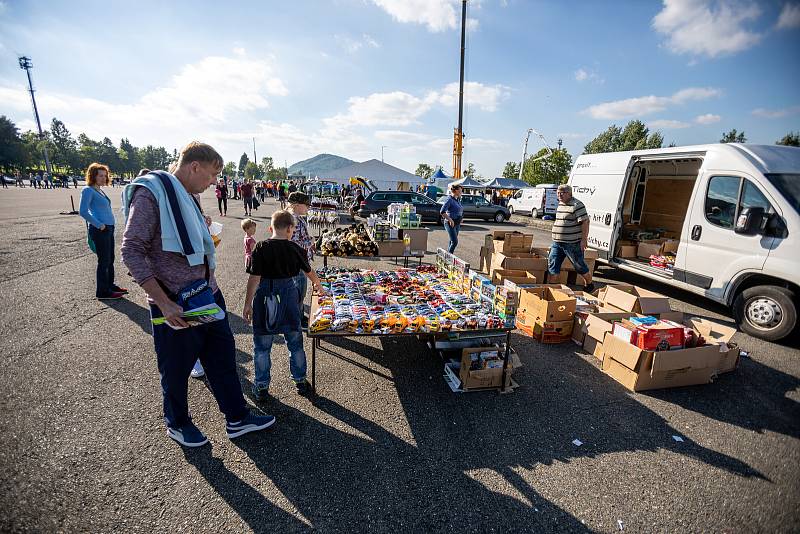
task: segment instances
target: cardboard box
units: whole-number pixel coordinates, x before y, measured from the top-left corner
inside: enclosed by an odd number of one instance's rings
[[[406,236],[411,236],[411,242],[410,247],[412,251],[427,251],[428,241],[428,228],[418,228],[416,229],[400,229],[400,238],[402,239]]]
[[[621,240],[617,242],[616,249],[616,256],[622,258],[637,258],[637,249],[638,247],[636,242],[632,241]]]
[[[678,252],[679,242],[678,240],[668,239],[662,245],[661,254],[668,254],[677,255]]]
[[[517,252],[513,253],[505,254],[501,252],[496,252],[492,254],[491,265],[492,270],[498,269],[538,271],[547,269],[547,259],[533,254]]]
[[[498,253],[508,254],[516,252],[521,252],[525,253],[529,252],[533,244],[533,234],[525,234],[516,231],[514,232],[506,232],[497,237],[497,231],[493,240],[493,252]]]
[[[642,350],[607,332],[603,342],[603,371],[632,391],[636,391],[703,384],[709,383],[717,373],[721,355],[721,344],[711,344],[701,347],[657,352]]]
[[[491,279],[493,284],[498,285],[503,285],[506,279],[511,279],[515,280],[519,279],[524,281],[529,279],[527,272],[523,270],[503,269],[499,269],[492,271]],[[529,283],[536,283],[532,281]]]
[[[668,297],[645,289],[634,286],[606,286],[605,290],[602,297],[604,302],[621,309],[625,311],[629,311],[646,315],[657,315],[671,312],[671,310]]]
[[[533,326],[533,333],[532,337],[542,343],[553,344],[562,343],[568,341],[571,336],[573,325],[573,321],[558,321],[554,322],[536,322]]]
[[[658,240],[640,241],[638,245],[637,252],[637,257],[645,259],[649,259],[651,255],[661,255],[662,240]]]
[[[621,320],[637,315],[631,312],[601,310],[597,313],[590,313],[586,319],[583,326],[585,330],[587,338],[591,338],[597,341],[602,342],[605,337],[606,333],[612,331],[614,322],[623,321]]]
[[[479,270],[484,273],[491,274],[491,264],[490,266],[491,258],[491,254],[487,252],[487,248],[482,246],[480,250],[479,261]]]
[[[719,343],[721,348],[720,359],[717,366],[717,372],[720,374],[734,371],[738,366],[740,354],[740,349],[736,344],[731,342],[732,337],[736,333],[736,329],[705,319],[692,317],[683,322],[691,327],[705,338],[707,342],[712,342]]]
[[[391,240],[387,241],[378,242],[378,256],[395,257],[403,256],[405,251],[405,243],[401,240]]]
[[[596,358],[601,362],[602,362],[604,358],[603,345],[602,341],[599,341],[593,338],[587,336],[584,340],[583,347],[584,352],[592,355]]]
[[[524,316],[524,324],[567,321],[572,322],[576,307],[576,302],[575,298],[557,289],[544,286],[529,288],[523,288],[520,292],[520,302],[517,317]]]
[[[462,356],[458,374],[462,389],[467,390],[494,387],[500,387],[502,378],[502,352],[497,347],[482,347],[478,348],[466,348],[462,350]],[[492,352],[496,353],[500,363],[499,367],[476,370],[470,370],[471,355],[483,352]],[[519,359],[515,354],[511,354],[509,360],[506,372],[506,387],[510,386],[512,371],[522,366]]]

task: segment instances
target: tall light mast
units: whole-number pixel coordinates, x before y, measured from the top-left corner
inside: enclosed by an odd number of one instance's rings
[[[456,180],[461,178],[463,143],[463,105],[464,83],[465,34],[466,30],[466,16],[467,0],[462,0],[461,35],[459,98],[458,125],[454,132],[453,167],[453,179]]]
[[[29,92],[31,97],[34,114],[40,140],[44,140],[44,134],[41,125],[34,93],[34,89],[32,83],[32,78],[30,72],[32,65],[31,59],[25,56],[20,56],[18,59],[20,68],[26,71],[27,77],[29,84]],[[43,150],[46,168],[47,173],[52,176],[52,169],[46,144],[43,144]]]

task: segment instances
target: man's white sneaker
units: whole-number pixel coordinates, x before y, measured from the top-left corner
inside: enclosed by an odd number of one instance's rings
[[[191,377],[197,379],[201,378],[205,376],[205,372],[199,359],[197,360],[196,360],[195,364],[191,372]]]

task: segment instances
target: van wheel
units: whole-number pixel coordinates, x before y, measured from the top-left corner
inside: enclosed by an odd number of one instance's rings
[[[505,216],[503,212],[497,212],[494,217],[494,221],[498,223],[501,223],[505,221]]]
[[[514,213],[514,208],[513,206],[509,206],[508,208],[511,215],[515,214]]]
[[[534,218],[539,218],[539,213],[538,209],[535,209],[535,208],[531,210],[531,217]]]
[[[794,329],[796,325],[797,313],[793,292],[785,288],[773,286],[756,286],[745,290],[736,297],[733,308],[735,318],[742,331],[755,337],[769,341],[777,341],[789,335]]]

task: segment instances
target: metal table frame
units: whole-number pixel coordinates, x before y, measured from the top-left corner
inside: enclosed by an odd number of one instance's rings
[[[409,333],[389,334],[377,333],[361,334],[346,332],[326,332],[312,333],[306,329],[306,335],[312,340],[311,363],[311,380],[312,390],[316,393],[316,359],[318,349],[331,354],[337,356],[333,351],[322,347],[322,340],[326,338],[371,337],[393,337],[426,336],[435,342],[436,338],[454,340],[497,336],[505,333],[506,339],[501,380],[501,384],[498,389],[503,394],[506,390],[506,383],[511,346],[511,332],[514,328],[503,328],[490,330],[469,330],[445,333]]]

